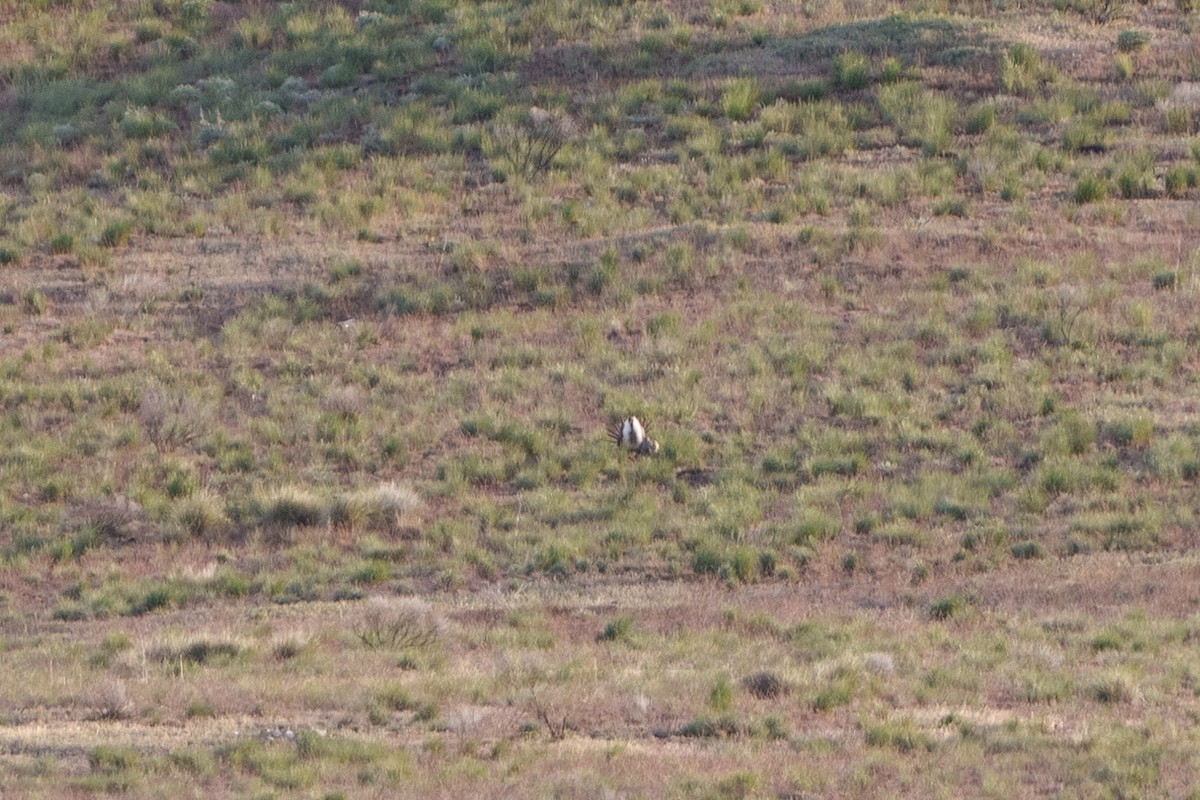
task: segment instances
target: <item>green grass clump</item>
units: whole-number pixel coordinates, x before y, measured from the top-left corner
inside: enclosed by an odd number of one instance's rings
[[[870,67],[867,57],[861,53],[848,51],[835,58],[833,76],[835,82],[840,88],[851,91],[865,89],[870,79]]]
[[[1200,174],[1192,167],[1176,166],[1168,170],[1163,177],[1164,190],[1169,197],[1178,198],[1186,196],[1188,190],[1200,184]]]
[[[51,254],[60,255],[73,253],[76,249],[77,245],[75,236],[67,231],[53,235],[48,242],[48,249]]]
[[[812,700],[811,705],[812,710],[818,712],[825,712],[833,709],[850,705],[858,689],[859,680],[855,671],[847,669],[839,668],[830,678],[825,686],[820,689]]]
[[[132,223],[128,221],[115,221],[105,227],[100,236],[100,244],[105,247],[114,248],[119,247],[123,247],[129,244],[132,231]]]
[[[174,124],[165,116],[145,108],[129,107],[125,111],[119,123],[122,134],[129,139],[147,139],[165,136],[174,130]]]
[[[171,751],[167,757],[172,767],[197,778],[209,778],[215,775],[217,771],[217,765],[216,760],[210,752],[202,749],[185,748]]]
[[[987,133],[993,129],[996,123],[996,107],[989,103],[983,103],[971,108],[963,124],[966,133],[973,135],[978,135]]]
[[[751,78],[742,78],[732,81],[723,88],[720,97],[719,104],[723,114],[731,121],[740,122],[747,120],[751,117],[758,106],[762,92],[757,82]]]
[[[720,676],[714,684],[709,693],[707,703],[708,708],[717,712],[727,712],[732,708],[733,700],[733,687],[729,682],[727,676]]]
[[[1128,676],[1118,673],[1113,673],[1102,677],[1084,689],[1097,702],[1107,705],[1130,703],[1137,695],[1136,686]]]
[[[93,771],[105,773],[117,773],[129,771],[135,772],[139,770],[142,764],[141,754],[134,748],[116,745],[100,746],[93,749],[88,755],[89,765]]]
[[[1108,195],[1108,184],[1102,177],[1093,175],[1085,175],[1076,181],[1072,194],[1072,199],[1079,204],[1097,203],[1106,199]]]
[[[1194,122],[1191,109],[1184,106],[1170,106],[1165,111],[1165,126],[1168,133],[1174,135],[1187,135],[1194,132]]]
[[[1122,52],[1113,55],[1113,65],[1116,76],[1121,80],[1129,80],[1135,75],[1135,66],[1132,58],[1128,53]]]
[[[877,101],[882,118],[894,126],[903,141],[919,146],[928,155],[938,155],[949,149],[952,143],[957,114],[956,105],[945,98],[924,90],[918,82],[913,81],[880,85],[876,91]]]
[[[936,748],[934,740],[920,729],[911,717],[898,719],[867,726],[864,730],[864,739],[867,745],[874,747],[891,748],[903,753],[909,753],[921,751],[932,751]]]
[[[1034,48],[1023,43],[1012,46],[1003,57],[1001,80],[1006,90],[1015,95],[1028,95],[1035,91],[1040,84],[1049,77],[1047,70],[1043,67],[1040,56]]]
[[[1062,146],[1065,151],[1072,153],[1095,153],[1106,152],[1112,148],[1113,137],[1111,131],[1094,120],[1085,118],[1069,123],[1064,129],[1062,139]]]
[[[197,637],[181,641],[165,643],[157,646],[148,653],[148,658],[170,665],[182,662],[198,665],[221,663],[228,663],[246,655],[246,647],[236,640],[221,638]]]
[[[725,566],[725,560],[716,549],[709,545],[702,545],[694,551],[691,561],[692,570],[698,575],[704,575],[715,576],[721,573]]]

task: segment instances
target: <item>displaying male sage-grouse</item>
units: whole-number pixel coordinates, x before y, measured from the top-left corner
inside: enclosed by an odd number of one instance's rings
[[[609,432],[610,437],[617,446],[630,451],[636,455],[647,455],[657,453],[659,449],[659,443],[654,440],[647,438],[643,424],[635,415],[627,418]]]

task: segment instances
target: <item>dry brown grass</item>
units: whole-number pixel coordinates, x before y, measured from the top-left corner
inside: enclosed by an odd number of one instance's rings
[[[853,798],[879,792],[922,793],[954,781],[966,795],[984,794],[999,781],[1016,797],[1035,793],[1037,785],[1064,785],[1073,770],[1098,768],[1113,740],[1090,724],[1105,707],[1088,688],[1124,681],[1130,694],[1115,700],[1121,719],[1115,731],[1144,731],[1162,752],[1161,787],[1180,787],[1191,746],[1162,737],[1195,714],[1194,697],[1172,677],[1184,663],[1161,649],[1191,629],[1168,622],[1195,600],[1174,573],[1191,567],[1109,561],[1059,562],[1034,581],[1023,566],[989,575],[987,581],[936,581],[915,597],[903,574],[882,573],[851,585],[838,580],[836,568],[795,586],[766,585],[730,591],[707,584],[557,586],[531,583],[519,591],[429,596],[426,608],[448,619],[443,660],[437,667],[398,672],[391,652],[361,647],[344,629],[357,608],[343,604],[212,610],[205,625],[216,637],[195,630],[196,612],[165,614],[121,626],[131,643],[113,679],[86,661],[113,623],[41,629],[10,651],[17,662],[53,655],[56,672],[38,693],[6,708],[14,722],[0,730],[10,768],[35,754],[53,759],[61,779],[90,773],[81,755],[100,745],[133,747],[150,758],[192,747],[217,751],[282,727],[412,754],[406,789],[452,794],[478,781],[535,795],[566,786],[606,785],[615,791],[664,793],[746,772],[762,793],[832,790]],[[718,743],[680,735],[705,709],[709,686],[723,674],[739,681],[767,670],[782,676],[791,691],[768,698],[735,687],[731,717],[741,732]],[[249,661],[140,661],[141,649],[180,651],[222,638],[224,630],[243,630]],[[980,593],[971,617],[938,622],[922,613],[923,600],[965,585]],[[1049,704],[1021,699],[1021,676],[1034,668],[1077,686]],[[616,612],[636,619],[639,639],[633,646],[597,641],[596,631]],[[553,647],[494,638],[544,612]],[[927,743],[913,749],[872,746],[863,731],[892,724]],[[854,676],[846,705],[816,712],[810,704],[837,676]],[[301,655],[280,662],[265,645],[299,631],[314,635]],[[1115,625],[1144,643],[1100,652],[1089,642]],[[367,717],[371,695],[394,696],[398,685],[409,698],[384,717]],[[456,765],[474,764],[484,775],[438,784]],[[1009,593],[1009,581],[1056,588],[1054,594]],[[95,712],[116,707],[109,686],[120,685],[120,715]],[[1139,596],[1139,618],[1129,623],[1127,597]],[[778,742],[764,736],[766,718],[784,734]],[[189,713],[201,700],[213,716]],[[515,784],[503,775],[512,769],[525,776]],[[943,699],[926,698],[934,680]],[[993,755],[977,762],[980,746]]]

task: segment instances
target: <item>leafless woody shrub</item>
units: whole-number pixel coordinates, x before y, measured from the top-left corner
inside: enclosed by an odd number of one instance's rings
[[[136,540],[150,531],[144,511],[139,504],[122,495],[86,498],[72,505],[68,518],[68,525],[77,530],[89,529],[101,540],[117,543]]]
[[[365,604],[359,621],[354,630],[355,635],[367,648],[406,649],[416,649],[430,647],[440,640],[444,625],[428,604],[420,600],[410,599],[392,601],[384,598],[372,598]]]
[[[326,412],[350,420],[355,420],[361,417],[366,409],[366,402],[360,390],[353,386],[344,386],[329,391],[323,395],[320,401],[321,408]]]
[[[189,443],[195,439],[203,432],[204,421],[195,404],[184,395],[172,395],[161,390],[149,390],[142,393],[138,414],[138,418],[147,437],[160,449],[178,447]]]
[[[133,705],[128,696],[125,683],[119,680],[111,680],[99,685],[92,696],[93,710],[89,718],[97,720],[114,721],[127,718],[132,711]]]
[[[573,119],[565,112],[532,107],[524,118],[517,123],[502,123],[493,127],[485,143],[485,151],[490,159],[498,162],[514,174],[529,180],[547,171],[552,165],[557,156],[575,133],[576,127]]]

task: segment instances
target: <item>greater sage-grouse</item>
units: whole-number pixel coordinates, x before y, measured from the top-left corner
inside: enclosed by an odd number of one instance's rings
[[[659,443],[654,440],[647,438],[643,424],[635,415],[627,418],[608,433],[616,445],[637,455],[645,455],[657,453],[659,449]]]

